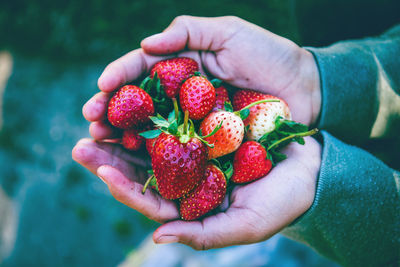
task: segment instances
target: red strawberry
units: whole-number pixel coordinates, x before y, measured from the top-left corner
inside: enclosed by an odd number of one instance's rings
[[[200,76],[193,76],[184,82],[181,88],[179,97],[182,110],[184,111],[188,110],[190,118],[196,120],[202,119],[210,112],[213,107],[215,103],[216,98],[215,89],[211,83],[204,77]]]
[[[152,156],[154,145],[157,139],[157,136],[156,138],[146,139],[145,138],[146,145],[146,149],[148,152],[150,156]]]
[[[208,153],[209,159],[217,158],[235,151],[239,147],[242,142],[244,135],[244,125],[242,120],[239,116],[234,113],[225,111],[211,112],[200,124],[200,131],[204,137],[209,134],[223,121],[221,128],[213,135],[209,137],[204,138],[207,142],[214,145],[214,147],[209,149]]]
[[[137,129],[126,129],[128,130],[124,130],[122,138],[122,144],[126,149],[130,150],[135,151],[139,150],[144,141],[144,138],[137,133],[139,133]]]
[[[153,115],[154,109],[153,102],[149,94],[142,89],[134,85],[126,85],[119,89],[113,96],[110,100],[108,106],[108,114],[107,114],[109,122],[114,126],[119,128],[126,129],[131,128],[145,122],[149,121],[149,116]]]
[[[241,145],[234,155],[233,166],[233,174],[231,178],[233,182],[238,183],[246,183],[260,178],[264,176],[271,170],[272,166],[271,160],[267,159],[267,153],[265,149],[262,145],[257,142],[253,141],[247,141]]]
[[[177,96],[183,81],[187,79],[197,71],[200,69],[196,61],[190,58],[184,57],[178,58],[173,58],[161,61],[155,64],[151,70],[150,77],[153,78],[156,71],[158,76],[166,94],[169,98],[173,98]]]
[[[216,99],[215,104],[212,110],[213,111],[225,110],[225,102],[231,103],[230,102],[232,101],[230,101],[227,89],[223,86],[221,85],[220,87],[216,87],[215,89],[216,93]]]
[[[222,171],[213,164],[208,164],[205,173],[204,178],[198,186],[190,193],[181,200],[180,205],[180,210],[181,218],[185,220],[193,220],[198,218],[217,207],[222,203],[226,193],[226,187],[227,185],[225,177]]]
[[[248,117],[244,121],[245,126],[249,125],[249,128],[246,134],[247,139],[252,140],[258,141],[265,133],[273,131],[275,128],[274,122],[279,115],[285,119],[290,119],[291,117],[289,107],[285,101],[277,97],[249,90],[239,90],[234,94],[233,99],[233,104],[234,110],[239,110],[248,105],[252,103],[260,100],[269,99],[277,99],[281,102],[271,102],[259,104],[250,108],[250,113]]]
[[[155,177],[156,177],[159,192],[165,199],[176,199],[180,198],[192,190],[200,182],[203,177],[207,161],[207,150],[204,144],[196,137],[188,138],[187,142],[181,142],[179,138],[170,134],[162,133],[157,139],[154,145],[152,156],[152,165]]]

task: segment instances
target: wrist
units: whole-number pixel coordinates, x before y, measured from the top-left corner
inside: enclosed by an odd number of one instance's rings
[[[309,125],[315,125],[318,121],[319,116],[321,108],[321,89],[319,72],[317,64],[314,57],[312,53],[302,47],[302,63],[300,64],[302,71],[301,78],[302,76],[302,85],[300,89],[308,96],[311,110],[310,114]]]

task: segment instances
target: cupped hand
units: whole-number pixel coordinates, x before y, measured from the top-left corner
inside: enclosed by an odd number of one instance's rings
[[[157,61],[174,56],[187,56],[191,57],[200,63],[202,72],[216,77],[236,87],[256,90],[283,98],[289,105],[294,120],[308,125],[315,123],[320,112],[321,98],[319,75],[315,61],[311,53],[287,39],[274,34],[262,28],[236,17],[227,17],[207,18],[184,16],[180,16],[173,21],[170,26],[161,33],[149,37],[141,42],[142,49],[137,49],[109,64],[105,69],[98,81],[98,85],[102,92],[94,96],[84,107],[83,112],[86,119],[93,122],[90,128],[91,135],[96,139],[103,139],[117,135],[104,121],[107,103],[110,97],[110,93],[126,83],[135,80],[148,71]]]
[[[313,56],[307,51],[288,40],[250,23],[234,17],[202,18],[183,16],[175,19],[165,31],[147,38],[141,44],[142,48],[134,50],[108,65],[99,79],[98,84],[101,91],[89,100],[83,108],[83,114],[88,121],[92,122],[89,129],[91,136],[96,140],[117,138],[120,132],[109,126],[106,120],[107,104],[113,92],[125,83],[136,80],[149,70],[157,61],[174,56],[188,56],[200,63],[201,71],[221,79],[236,87],[256,90],[283,98],[289,105],[294,120],[310,125],[316,122],[320,108],[320,98],[319,75]],[[311,206],[315,193],[315,185],[320,163],[320,146],[313,138],[307,138],[305,146],[293,144],[286,149],[288,158],[273,169],[267,177],[243,186],[237,186],[230,198],[229,209],[201,221],[189,222],[180,221],[178,209],[174,202],[165,200],[150,190],[141,195],[142,185],[146,177],[145,168],[148,164],[140,155],[136,157],[125,152],[117,144],[97,142],[87,139],[81,140],[73,150],[73,158],[98,176],[105,182],[116,199],[150,218],[164,224],[153,234],[156,243],[182,242],[197,249],[204,249],[256,242],[267,239],[301,215]]]
[[[116,145],[104,143],[97,143],[87,139],[80,141],[74,150],[74,159],[99,176],[108,186],[113,196],[119,201],[150,218],[163,224],[153,233],[153,238],[156,243],[165,243],[180,242],[199,250],[224,247],[232,245],[255,243],[265,240],[278,232],[308,210],[312,204],[316,188],[316,183],[321,161],[321,149],[319,143],[307,136],[305,146],[292,143],[283,152],[289,157],[280,163],[265,177],[248,184],[236,186],[229,197],[227,209],[200,221],[185,221],[179,220],[179,214],[176,204],[172,201],[165,200],[151,190],[147,190],[145,194],[141,194],[145,177],[139,166],[145,166],[144,162],[126,153]]]

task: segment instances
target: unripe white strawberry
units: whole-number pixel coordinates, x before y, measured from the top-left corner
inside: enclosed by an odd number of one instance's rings
[[[244,120],[244,125],[249,127],[246,136],[247,139],[256,141],[260,139],[264,134],[273,131],[275,128],[275,121],[278,116],[281,116],[282,118],[290,120],[291,116],[289,108],[285,101],[277,97],[249,90],[239,90],[234,94],[233,99],[233,104],[234,110],[239,110],[248,105],[254,102],[265,99],[277,99],[281,102],[272,102],[262,103],[257,105],[250,108],[250,113],[248,117]]]

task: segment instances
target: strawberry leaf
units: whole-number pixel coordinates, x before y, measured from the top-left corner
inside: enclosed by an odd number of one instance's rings
[[[156,126],[161,128],[162,127],[168,128],[169,126],[169,124],[167,120],[163,118],[160,114],[157,114],[157,117],[153,116],[149,116],[149,117]]]
[[[284,119],[282,117],[278,117],[275,121],[275,129],[272,131],[265,134],[257,141],[265,147],[266,147],[267,153],[267,158],[271,160],[274,165],[286,158],[286,155],[282,154],[280,150],[291,142],[296,142],[302,145],[306,144],[303,137],[307,136],[312,135],[318,132],[317,128],[309,131],[307,126],[293,121]]]
[[[156,130],[151,130],[139,133],[139,135],[147,139],[152,139],[158,137],[160,135],[162,131],[159,129],[154,129]]]
[[[233,112],[233,107],[231,103],[232,102],[225,101],[224,103],[224,107],[226,111],[231,112]]]
[[[249,130],[250,126],[251,125],[248,125],[244,127],[244,134],[246,135]]]
[[[224,163],[222,167],[222,171],[224,172],[226,179],[227,183],[228,183],[233,174],[233,165],[231,161],[228,161]]]
[[[249,116],[250,112],[250,110],[248,109],[243,109],[241,110],[240,110],[239,114],[241,119],[244,120]]]
[[[152,89],[147,85],[152,82],[152,78],[151,80],[150,76],[149,76],[145,78],[140,85],[140,89],[141,88],[147,92],[148,93],[149,93],[149,89]]]
[[[174,135],[176,135],[178,131],[178,125],[176,120],[174,119],[170,124],[167,130],[168,130],[168,132]]]
[[[175,110],[174,110],[170,112],[168,118],[168,122],[170,122],[171,123],[174,119],[175,121]]]
[[[216,79],[211,80],[211,82],[214,87],[214,88],[218,88],[222,85],[222,81],[220,79],[214,78]]]
[[[159,192],[159,191],[158,187],[157,182],[155,175],[150,181],[150,184],[149,182],[150,187],[158,192]]]

